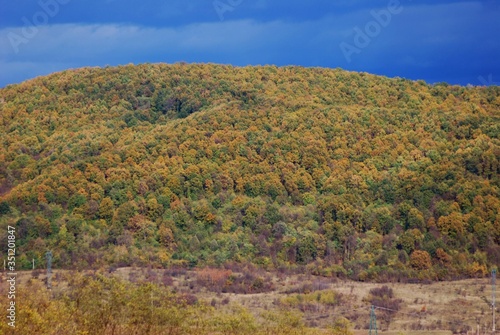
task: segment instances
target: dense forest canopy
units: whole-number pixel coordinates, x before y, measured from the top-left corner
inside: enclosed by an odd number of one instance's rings
[[[172,65],[160,64],[69,70],[0,89],[0,226],[14,225],[17,229],[19,264],[29,269],[32,257],[41,264],[48,249],[54,253],[54,266],[87,268],[108,264],[119,266],[219,266],[232,262],[250,262],[265,268],[303,268],[321,275],[347,276],[359,280],[383,280],[399,278],[441,279],[485,275],[491,266],[500,265],[500,87],[461,87],[389,78],[334,69],[271,66],[247,67],[184,63]],[[7,228],[1,230],[3,246],[6,242]]]

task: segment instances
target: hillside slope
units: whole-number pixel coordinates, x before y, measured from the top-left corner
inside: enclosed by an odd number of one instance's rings
[[[150,64],[109,68],[86,68],[53,74],[0,90],[0,224],[17,226],[19,262],[28,269],[32,257],[42,264],[46,250],[52,249],[57,267],[94,267],[102,264],[167,266],[175,263],[196,266],[248,261],[269,268],[306,266],[315,273],[371,280],[415,277],[432,279],[484,275],[491,266],[500,264],[500,89],[435,85],[330,69],[268,66],[240,68],[220,65]]]

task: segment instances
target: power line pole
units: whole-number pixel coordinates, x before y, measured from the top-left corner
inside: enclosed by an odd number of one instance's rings
[[[51,270],[52,263],[52,256],[53,256],[51,251],[49,251],[46,253],[47,265],[47,288],[50,289],[52,288],[51,285],[52,268]]]
[[[377,324],[375,310],[375,306],[373,305],[371,306],[370,317],[370,324],[369,335],[378,335],[377,328]],[[373,330],[373,334],[372,332]]]
[[[495,317],[496,301],[495,303],[496,297],[496,269],[493,269],[492,272],[492,331],[494,334],[496,330],[495,327]]]

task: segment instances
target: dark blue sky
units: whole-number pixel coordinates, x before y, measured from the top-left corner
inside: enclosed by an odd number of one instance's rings
[[[394,77],[425,80],[430,83],[446,81],[453,84],[474,85],[500,84],[500,0],[472,1],[444,0],[320,0],[308,2],[301,0],[275,1],[269,0],[141,0],[55,0],[23,1],[0,0],[0,87],[38,76],[69,68],[153,62],[173,63],[178,61],[223,63],[236,65],[263,64],[317,66],[362,71]]]

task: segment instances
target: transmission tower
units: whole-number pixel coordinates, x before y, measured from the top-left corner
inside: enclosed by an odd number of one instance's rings
[[[492,331],[494,334],[496,330],[495,327],[495,317],[496,301],[495,303],[496,297],[496,269],[493,269],[492,272],[492,319]]]
[[[377,328],[377,324],[375,310],[375,306],[372,305],[371,307],[370,318],[370,322],[369,327],[370,325],[369,331],[369,335],[378,335]]]

